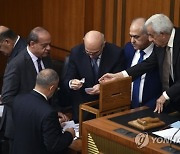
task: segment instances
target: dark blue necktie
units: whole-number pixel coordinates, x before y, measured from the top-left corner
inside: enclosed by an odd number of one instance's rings
[[[95,84],[97,82],[98,78],[98,72],[99,66],[98,68],[97,61],[98,57],[94,58],[91,58],[92,67],[94,76],[94,78]]]
[[[135,80],[134,79],[133,85],[132,100],[131,107],[134,108],[139,107],[139,90],[140,86],[141,76],[139,77]],[[141,63],[143,61],[143,57],[145,53],[145,52],[141,50],[140,53],[140,57],[138,61],[138,63]]]
[[[41,62],[41,58],[38,58],[37,60],[38,68],[39,73],[42,69]]]

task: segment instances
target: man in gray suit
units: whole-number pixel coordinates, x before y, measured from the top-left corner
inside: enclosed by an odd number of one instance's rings
[[[2,94],[2,104],[3,102],[5,106],[4,108],[3,115],[1,123],[1,126],[4,125],[5,133],[5,137],[9,138],[11,140],[13,139],[14,133],[12,118],[12,103],[14,99],[15,96],[19,94],[28,92],[32,90],[34,88],[37,74],[40,70],[38,69],[50,68],[51,66],[51,61],[49,57],[51,38],[51,37],[48,31],[41,27],[35,27],[30,33],[27,40],[28,46],[17,56],[11,60],[11,61],[7,66],[5,72],[3,81]],[[39,63],[37,61],[38,59]]]

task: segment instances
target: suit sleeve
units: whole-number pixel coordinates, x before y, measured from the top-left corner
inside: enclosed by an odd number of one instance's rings
[[[72,50],[71,53],[69,57],[69,61],[66,74],[65,73],[64,80],[64,85],[66,89],[66,90],[70,90],[69,85],[69,81],[73,79],[78,78],[77,75],[77,71],[76,66],[74,61],[74,57],[73,59],[74,55],[72,54],[73,52]]]
[[[150,57],[145,60],[141,63],[138,64],[134,66],[129,68],[126,70],[129,76],[132,76],[133,81],[134,80],[138,77],[144,74],[145,73],[146,73],[152,70],[158,66],[158,59],[157,61],[156,56],[154,52],[153,52]]]
[[[20,73],[18,69],[18,67],[12,60],[7,66],[5,70],[4,78],[3,78],[2,95],[2,102],[7,104],[7,105],[11,106],[14,98],[17,94],[20,82],[20,77],[18,76]]]
[[[48,151],[54,152],[58,152],[62,151],[66,148],[72,143],[73,137],[71,133],[70,132],[66,132],[62,133],[62,129],[59,123],[58,116],[57,118],[57,113],[53,112],[51,112],[43,121],[42,125],[43,137],[44,143]]]

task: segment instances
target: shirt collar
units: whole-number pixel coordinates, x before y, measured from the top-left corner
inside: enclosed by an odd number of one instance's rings
[[[15,46],[19,40],[20,38],[19,34],[14,44],[14,48]]]
[[[173,47],[173,45],[175,34],[175,28],[172,29],[174,30],[172,30],[170,38],[168,42],[167,46],[171,48]]]
[[[143,50],[148,57],[152,52],[154,45],[154,43],[151,43],[148,47]],[[139,50],[138,50],[139,52],[141,51]]]
[[[27,50],[34,64],[35,61],[37,61],[38,57],[36,57],[29,49],[27,45]]]
[[[48,100],[46,96],[47,95],[45,95],[39,91],[35,89],[32,89],[35,91],[40,94],[47,100]]]

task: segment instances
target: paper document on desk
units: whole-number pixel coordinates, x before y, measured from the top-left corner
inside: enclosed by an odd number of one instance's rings
[[[74,128],[76,136],[77,137],[79,137],[79,124],[75,124],[73,120],[71,121],[69,121],[62,123],[65,124],[63,128],[63,132],[64,131],[68,128]]]
[[[168,128],[170,129],[160,130],[162,131],[151,132],[156,135],[164,138],[165,139],[171,140],[172,141],[176,143],[180,143],[180,132],[179,130],[178,132],[179,128]],[[174,138],[173,136],[174,134],[175,134]],[[173,139],[171,138],[173,137]]]
[[[173,123],[169,126],[175,128],[180,128],[180,121],[178,121]]]

